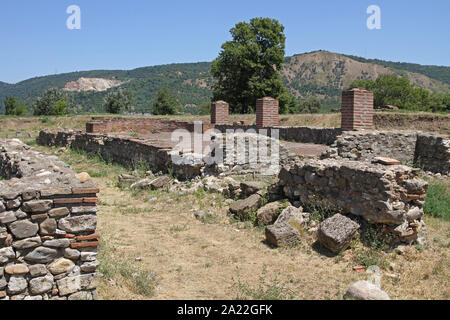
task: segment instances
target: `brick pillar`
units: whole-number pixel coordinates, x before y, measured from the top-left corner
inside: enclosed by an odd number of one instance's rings
[[[374,99],[373,92],[365,90],[364,88],[355,88],[342,93],[341,122],[341,128],[345,130],[366,129],[370,130],[374,128],[373,121],[373,109]]]
[[[228,123],[229,108],[229,104],[226,102],[221,100],[219,101],[213,102],[211,105],[211,124],[217,124],[219,125]]]
[[[269,97],[264,97],[256,101],[256,124],[257,128],[269,127],[278,126],[279,124],[279,120],[278,116],[279,112],[279,103],[276,99]]]

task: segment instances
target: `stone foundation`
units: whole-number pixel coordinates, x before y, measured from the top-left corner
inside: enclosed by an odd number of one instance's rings
[[[385,157],[397,159],[406,165],[415,166],[434,173],[450,174],[450,137],[443,135],[425,133],[418,131],[365,131],[347,131],[338,136],[335,142],[322,158],[341,158],[355,160],[372,160],[377,157]]]
[[[97,270],[98,262],[96,258],[99,236],[96,232],[97,220],[97,195],[99,191],[86,174],[76,175],[67,165],[56,158],[42,155],[17,140],[0,141],[0,176],[8,180],[0,181],[0,299],[13,300],[86,300],[97,299]]]
[[[322,210],[359,216],[372,223],[383,224],[385,232],[396,236],[394,240],[409,243],[416,240],[422,231],[424,226],[421,218],[423,214],[423,206],[428,184],[415,176],[418,170],[403,165],[387,166],[367,162],[346,160],[311,160],[304,162],[299,162],[293,166],[284,168],[280,171],[277,188],[270,189],[282,191],[283,195],[293,201],[300,201],[306,208],[318,208]]]

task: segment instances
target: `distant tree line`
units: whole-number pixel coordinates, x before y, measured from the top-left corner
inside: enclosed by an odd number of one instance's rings
[[[419,111],[442,112],[450,112],[450,94],[438,93],[433,93],[423,88],[412,85],[407,77],[401,77],[394,75],[381,75],[375,80],[355,80],[350,86],[349,88],[362,87],[368,90],[374,91],[374,106],[394,105],[404,110]]]

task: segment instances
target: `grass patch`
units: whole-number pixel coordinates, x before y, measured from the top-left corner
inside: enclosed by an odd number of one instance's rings
[[[98,271],[101,272],[106,279],[110,279],[111,278],[116,280],[116,282],[125,284],[131,291],[149,298],[154,295],[155,290],[157,283],[155,274],[152,271],[144,270],[139,266],[138,267],[130,257],[123,257],[123,253],[117,252],[117,248],[110,245],[104,240],[100,243],[98,259],[100,263]]]
[[[423,208],[425,214],[438,218],[446,220],[450,220],[450,182],[446,181],[435,181],[430,181],[429,187],[427,193],[427,197]]]
[[[236,281],[233,277],[233,286],[238,292],[235,300],[290,300],[295,299],[296,296],[293,291],[287,288],[287,283],[282,283],[276,277],[273,281],[268,280],[266,266],[263,266],[262,274],[260,276],[258,285],[253,286],[245,282],[241,282],[241,280]]]

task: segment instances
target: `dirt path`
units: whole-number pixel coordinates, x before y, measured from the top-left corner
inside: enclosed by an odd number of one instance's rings
[[[155,194],[146,194],[135,197],[128,191],[121,191],[100,179],[96,179],[101,188],[100,198],[103,204],[99,213],[99,229],[103,240],[113,246],[120,257],[127,256],[131,261],[139,257],[143,260],[137,263],[145,269],[156,273],[158,281],[154,296],[146,297],[135,293],[119,283],[112,285],[107,281],[102,281],[99,291],[101,299],[236,299],[246,290],[256,291],[260,287],[268,288],[274,286],[282,291],[282,298],[309,299],[341,299],[349,285],[358,280],[367,279],[368,275],[353,271],[354,262],[324,255],[314,250],[308,234],[304,235],[305,241],[297,247],[286,249],[273,249],[264,244],[264,231],[254,228],[243,228],[242,223],[231,223],[226,213],[228,207],[222,203],[221,196],[209,194],[200,199],[192,195],[180,195],[173,193],[158,193],[156,201],[147,200],[154,198]],[[383,271],[383,287],[393,299],[449,299],[448,250],[435,246],[419,253],[414,247],[402,256],[392,255],[391,260],[396,266],[394,271]],[[204,210],[213,210],[218,214],[215,223],[203,223],[193,217],[193,211],[198,210],[200,202],[205,204]],[[430,240],[448,233],[448,225],[437,224],[433,219],[429,225]],[[399,278],[390,278],[395,273]]]
[[[113,206],[102,206],[99,215],[99,230],[105,239],[116,245],[119,252],[125,253],[131,257],[142,257],[141,263],[160,277],[159,285],[161,290],[157,290],[154,299],[233,299],[239,293],[233,285],[240,281],[257,285],[265,267],[268,284],[276,279],[286,283],[286,287],[293,291],[298,299],[334,299],[343,294],[350,283],[358,278],[349,272],[343,279],[343,272],[347,268],[345,264],[336,263],[334,259],[318,255],[309,249],[305,252],[303,247],[286,250],[272,249],[263,243],[264,233],[256,229],[238,229],[236,224],[228,224],[224,209],[220,210],[221,223],[206,224],[196,220],[190,209],[198,209],[198,205],[192,205],[193,200],[191,196],[171,197],[167,194],[158,199],[158,203],[145,205],[134,202],[136,208],[154,208],[154,212],[134,214],[130,213],[122,214]],[[129,192],[121,192],[116,188],[103,187],[100,195],[101,201],[112,205],[118,201],[132,203]],[[123,288],[112,289],[103,287],[100,291],[102,298],[115,298],[123,296]]]

